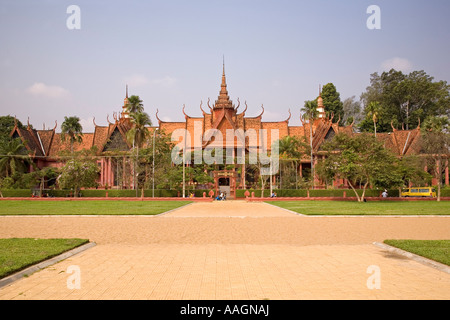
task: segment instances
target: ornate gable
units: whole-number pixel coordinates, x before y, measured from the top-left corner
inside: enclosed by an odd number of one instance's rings
[[[111,151],[128,151],[129,149],[128,143],[127,143],[126,139],[120,131],[118,127],[119,126],[116,126],[106,143],[103,149],[104,152]]]

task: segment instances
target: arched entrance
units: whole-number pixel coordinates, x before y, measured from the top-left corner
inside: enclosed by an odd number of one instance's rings
[[[223,192],[227,197],[230,197],[230,178],[224,177],[220,178],[219,178],[218,182],[219,190],[219,194]]]
[[[215,183],[216,196],[220,194],[222,192],[226,193],[227,198],[235,198],[235,193],[236,179],[237,173],[233,170],[222,170],[218,171],[213,171]]]

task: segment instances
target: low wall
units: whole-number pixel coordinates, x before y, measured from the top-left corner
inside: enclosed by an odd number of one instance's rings
[[[244,199],[249,202],[274,201],[310,201],[314,200],[325,201],[357,201],[357,197],[308,197],[310,198],[304,197],[273,197],[275,198],[267,197],[248,197]],[[417,197],[389,197],[385,198],[381,197],[365,197],[364,199],[367,201],[437,201],[437,198]],[[441,197],[441,200],[450,200],[450,197]]]
[[[178,197],[154,197],[156,198],[148,197],[4,197],[0,199],[1,200],[18,200],[41,201],[84,201],[88,200],[105,201],[115,201],[119,200],[128,201],[182,201],[205,202],[210,202],[214,201],[214,199],[206,197],[205,198],[201,197],[186,198]]]

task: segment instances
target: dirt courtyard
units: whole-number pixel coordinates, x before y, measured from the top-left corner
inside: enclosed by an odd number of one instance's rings
[[[386,239],[419,239],[426,240],[450,238],[450,217],[429,217],[425,216],[407,217],[387,217],[365,216],[344,217],[330,216],[302,216],[265,203],[247,203],[243,201],[225,201],[227,202],[195,203],[159,216],[13,216],[0,216],[0,238],[19,237],[54,238],[69,237],[86,238],[99,244],[278,244],[305,245],[370,244],[376,241],[381,242]]]
[[[244,201],[194,203],[158,216],[0,216],[0,238],[21,237],[50,238],[86,238],[96,243],[95,247],[1,289],[0,299],[273,299],[450,299],[450,275],[408,259],[388,253],[372,244],[387,239],[450,239],[450,217],[419,216],[415,217],[377,217],[373,216],[339,217],[314,217],[298,215],[266,203],[248,203]],[[82,271],[82,287],[78,290],[67,290],[65,269],[70,265],[78,265]],[[367,280],[370,276],[367,268],[374,265],[380,267],[382,279],[381,289],[368,289]]]

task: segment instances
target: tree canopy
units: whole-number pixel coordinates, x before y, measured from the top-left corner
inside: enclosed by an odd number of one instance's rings
[[[438,189],[437,196],[438,201],[440,200],[441,186],[442,184],[443,172],[446,166],[446,162],[450,157],[450,122],[447,116],[432,116],[427,118],[423,125],[424,129],[421,135],[422,146],[421,147],[422,151],[426,156],[427,164],[437,179],[437,185]]]
[[[327,151],[327,157],[319,163],[318,171],[320,176],[325,179],[330,178],[334,179],[337,176],[341,178],[347,179],[349,185],[354,191],[357,198],[360,202],[364,200],[365,191],[368,186],[387,188],[395,186],[401,186],[403,182],[398,172],[397,162],[397,158],[391,153],[378,141],[372,135],[362,134],[351,136],[341,133],[336,135],[333,139],[323,145],[323,149]],[[363,192],[361,198],[356,191],[357,184],[361,185]]]
[[[24,128],[23,124],[17,119],[9,115],[7,116],[0,116],[0,143],[2,143],[5,141],[10,139],[10,134],[14,127],[16,122],[17,122],[17,126],[22,129]]]
[[[392,131],[392,126],[399,128],[409,129],[417,126],[429,116],[448,115],[450,110],[450,87],[446,81],[434,81],[434,78],[422,70],[405,74],[392,68],[390,71],[381,74],[375,73],[371,74],[370,79],[370,84],[361,95],[361,100],[364,106],[364,112],[365,118],[359,125],[361,131],[372,132],[374,128],[372,115],[369,106],[374,102],[380,104],[380,110],[377,121],[377,132],[388,132]]]
[[[340,121],[340,124],[342,124],[344,120],[344,114],[343,103],[340,98],[340,94],[333,83],[329,83],[324,85],[322,89],[321,96],[323,100],[323,103],[326,114],[330,117],[333,115],[334,117],[334,121]]]

